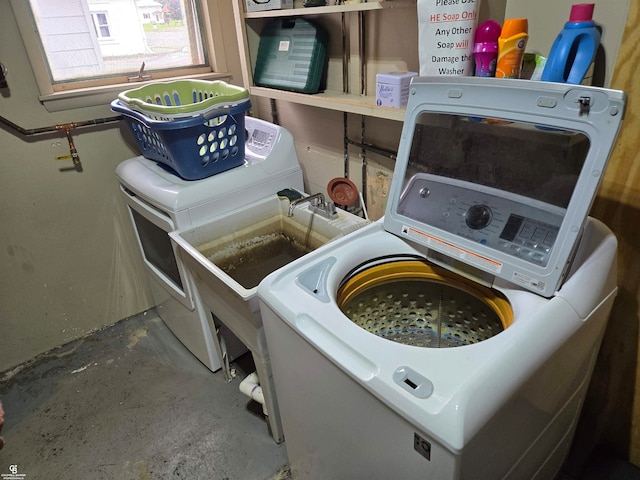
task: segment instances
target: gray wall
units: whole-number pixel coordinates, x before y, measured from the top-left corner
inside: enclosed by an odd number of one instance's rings
[[[25,137],[8,128],[0,128],[2,172],[0,182],[1,225],[0,248],[0,371],[5,370],[43,352],[152,306],[146,280],[140,275],[141,263],[136,254],[134,241],[113,173],[117,163],[136,154],[123,140],[117,123],[107,127],[76,130],[72,135],[85,170],[81,173],[59,169],[72,166],[71,160],[57,161],[53,157],[69,154],[67,139],[61,134]],[[8,69],[9,96],[0,97],[0,115],[26,129],[113,116],[107,107],[91,108],[51,114],[38,102],[38,89],[8,0],[1,0],[0,31],[0,60]]]
[[[0,206],[0,273],[0,372],[5,371],[42,353],[154,306],[128,215],[121,199],[114,171],[118,163],[139,153],[124,140],[119,122],[98,128],[73,130],[73,138],[85,171],[81,172],[59,170],[73,165],[70,160],[54,161],[54,157],[69,154],[67,139],[61,134],[25,137],[0,124]],[[9,96],[0,96],[0,115],[23,128],[31,129],[116,115],[106,106],[86,108],[50,114],[38,101],[39,91],[9,1],[0,0],[0,60],[8,69]],[[230,70],[239,72],[237,45],[226,40],[235,38],[230,2],[220,2],[222,13],[226,18],[224,36]]]

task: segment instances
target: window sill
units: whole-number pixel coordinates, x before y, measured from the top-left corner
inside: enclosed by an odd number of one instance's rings
[[[168,81],[187,78],[191,79],[214,80],[228,80],[231,74],[225,73],[207,73],[178,77],[167,78],[145,82],[136,82],[80,89],[54,93],[40,96],[39,100],[45,107],[48,112],[56,112],[81,108],[109,105],[121,92],[156,81]]]

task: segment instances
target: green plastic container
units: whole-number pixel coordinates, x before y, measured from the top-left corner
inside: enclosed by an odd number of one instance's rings
[[[254,84],[261,86],[304,93],[317,93],[321,88],[321,84],[327,61],[328,39],[328,34],[323,28],[307,20],[300,18],[287,18],[274,20],[268,23],[261,33],[258,53],[254,75]]]
[[[220,81],[188,80],[178,80],[169,82],[157,82],[122,92],[117,96],[120,101],[131,109],[143,113],[152,119],[165,121],[199,115],[208,116],[211,112],[249,100],[248,90]]]

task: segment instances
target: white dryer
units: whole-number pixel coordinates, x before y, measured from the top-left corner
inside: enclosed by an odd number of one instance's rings
[[[186,347],[213,372],[228,365],[229,360],[247,349],[233,337],[203,304],[192,278],[173,248],[168,232],[195,224],[252,203],[285,188],[303,189],[302,173],[291,134],[284,128],[255,118],[245,117],[245,160],[243,165],[200,180],[184,180],[160,164],[140,156],[122,162],[116,169],[121,191],[129,210],[159,316]],[[225,340],[234,339],[234,344],[225,345]]]
[[[413,80],[385,218],[336,241],[263,279],[258,291],[292,476],[297,479],[366,479],[415,478],[438,480],[553,479],[567,454],[616,291],[616,238],[602,223],[587,216],[623,117],[625,97],[622,92],[581,86],[502,79],[427,77]]]

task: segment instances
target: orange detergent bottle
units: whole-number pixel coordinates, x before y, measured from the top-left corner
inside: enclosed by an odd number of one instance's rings
[[[519,78],[525,49],[528,39],[528,22],[526,18],[518,18],[514,19],[506,19],[502,28],[501,34],[498,39],[498,49],[499,49],[495,76],[498,78]]]

